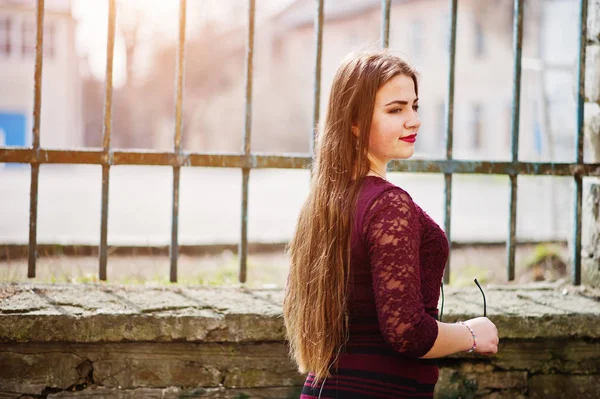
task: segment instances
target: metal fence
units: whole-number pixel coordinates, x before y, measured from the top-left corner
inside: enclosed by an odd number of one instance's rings
[[[31,169],[29,248],[28,255],[28,278],[36,277],[37,225],[39,168],[41,164],[85,164],[102,165],[102,191],[101,230],[99,248],[99,280],[107,280],[107,235],[110,170],[112,165],[160,165],[173,167],[172,228],[170,250],[170,281],[177,282],[180,167],[201,167],[240,168],[242,172],[241,225],[239,282],[245,282],[248,251],[247,233],[249,176],[252,169],[263,168],[310,168],[315,137],[312,131],[308,134],[311,152],[303,156],[280,154],[253,154],[250,147],[251,137],[254,34],[255,30],[255,0],[248,0],[248,22],[245,79],[245,126],[242,150],[236,154],[184,152],[182,148],[182,115],[186,20],[186,0],[179,0],[179,36],[176,63],[174,147],[172,152],[112,150],[111,145],[113,75],[113,59],[115,38],[116,0],[109,0],[103,136],[103,150],[49,150],[40,148],[40,127],[43,50],[44,0],[37,0],[37,36],[34,81],[34,118],[32,148],[0,147],[0,163],[30,163]],[[444,225],[447,236],[451,237],[452,182],[453,174],[495,174],[508,175],[510,179],[510,216],[506,250],[507,280],[513,280],[515,275],[516,221],[518,175],[572,176],[575,183],[573,214],[572,284],[579,285],[581,281],[581,246],[582,178],[586,176],[600,176],[600,164],[586,164],[583,160],[583,119],[586,42],[587,0],[580,0],[580,20],[576,149],[576,163],[550,163],[520,162],[518,158],[521,69],[523,31],[523,0],[514,0],[513,25],[513,40],[514,62],[511,142],[512,162],[466,161],[453,159],[453,132],[457,5],[457,0],[449,0],[450,19],[449,56],[445,118],[446,144],[446,160],[405,160],[389,164],[388,171],[443,173],[445,178],[445,196]],[[316,48],[314,68],[314,91],[313,126],[317,126],[319,121],[324,10],[324,0],[316,0],[314,25]],[[391,0],[381,0],[381,45],[387,48],[389,41]],[[443,281],[449,282],[449,261]]]

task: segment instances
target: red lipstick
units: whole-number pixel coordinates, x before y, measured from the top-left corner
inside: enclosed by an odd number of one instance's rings
[[[416,140],[417,135],[415,134],[407,136],[404,137],[401,137],[400,140],[410,143],[414,143]]]

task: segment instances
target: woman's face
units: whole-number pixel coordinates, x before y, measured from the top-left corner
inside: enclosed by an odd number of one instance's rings
[[[397,75],[380,87],[376,95],[369,139],[369,158],[372,163],[383,165],[394,159],[406,159],[412,156],[414,152],[414,146],[421,123],[418,113],[418,99],[416,95],[413,79],[405,75]]]

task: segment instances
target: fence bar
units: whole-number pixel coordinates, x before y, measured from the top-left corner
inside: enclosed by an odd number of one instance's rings
[[[254,30],[255,24],[255,0],[249,0],[248,29],[248,38],[246,56],[246,69],[245,78],[246,82],[245,103],[245,122],[244,141],[242,147],[242,151],[245,156],[250,156],[251,148],[252,103],[253,75]],[[241,216],[241,237],[239,247],[240,264],[239,279],[239,283],[245,283],[247,279],[247,266],[248,244],[247,234],[248,222],[248,188],[250,171],[251,167],[244,167],[242,170],[242,193]]]
[[[175,110],[176,119],[174,141],[174,152],[180,155],[182,148],[181,144],[182,138],[182,120],[184,64],[185,56],[186,5],[186,0],[180,0],[179,21],[179,38],[177,54],[176,83],[176,90],[175,97],[176,101]],[[179,250],[178,243],[179,198],[180,188],[180,166],[173,166],[173,186],[172,209],[172,223],[170,253],[170,282],[177,282],[177,266]]]
[[[29,241],[28,264],[28,278],[32,278],[36,277],[37,240],[37,208],[38,192],[39,172],[40,164],[31,164],[30,200],[30,218]]]
[[[510,180],[509,201],[509,230],[507,245],[507,277],[508,281],[513,281],[515,277],[515,264],[516,242],[516,224],[517,210],[516,203],[517,205],[518,175],[514,174],[509,175]]]
[[[109,178],[110,166],[112,162],[112,155],[110,151],[110,145],[112,125],[112,105],[113,83],[113,61],[115,37],[116,13],[116,9],[115,0],[109,0],[107,44],[107,54],[105,84],[104,119],[103,128],[103,155],[104,161],[102,169],[102,196],[101,219],[101,230],[99,260],[99,279],[105,281],[107,278],[107,236],[108,214],[109,186]]]
[[[449,248],[448,256],[445,269],[444,270],[443,280],[445,284],[449,284],[450,280],[450,272],[451,252],[452,248],[451,231],[452,198],[452,189],[453,185],[452,174],[444,174],[444,229],[447,237]]]
[[[381,0],[382,19],[381,38],[382,48],[387,49],[389,46],[389,38],[390,24],[391,4],[391,0]]]
[[[451,19],[449,41],[449,57],[448,86],[446,102],[445,128],[446,150],[446,159],[450,161],[453,157],[453,123],[454,103],[455,81],[455,66],[456,44],[457,0],[450,0],[450,10],[449,14]],[[451,248],[452,244],[451,239],[451,221],[452,199],[452,173],[445,173],[444,176],[445,185],[444,190],[444,228],[447,236],[450,249],[443,278],[444,283],[448,284],[450,280],[450,268]]]
[[[513,74],[513,93],[512,114],[511,143],[512,163],[518,163],[519,136],[520,108],[521,86],[521,71],[522,49],[523,23],[523,0],[514,0],[513,27],[513,51],[514,55]],[[517,196],[518,186],[517,173],[510,173],[509,216],[509,228],[506,253],[507,259],[507,273],[508,281],[514,280],[515,272],[516,230],[517,202]]]
[[[580,33],[579,42],[578,79],[577,125],[576,148],[576,163],[582,164],[584,160],[584,143],[583,139],[584,129],[585,79],[585,69],[587,30],[588,0],[580,0]],[[581,236],[582,230],[581,226],[582,222],[582,176],[575,173],[574,217],[572,267],[572,283],[575,285],[581,285]]]
[[[324,13],[324,0],[317,0],[317,10],[314,22],[316,49],[314,72],[315,77],[314,86],[314,98],[313,117],[312,130],[310,135],[309,152],[314,157],[314,147],[315,135],[318,128],[320,117],[320,106],[321,84],[322,58],[323,33]]]
[[[44,8],[45,7],[44,0],[37,0],[36,55],[34,77],[34,124],[32,132],[32,151],[34,156],[31,163],[30,202],[29,248],[28,255],[28,278],[34,278],[36,274],[37,242],[37,212],[39,173],[40,163],[36,160],[39,158],[42,90],[43,50]]]

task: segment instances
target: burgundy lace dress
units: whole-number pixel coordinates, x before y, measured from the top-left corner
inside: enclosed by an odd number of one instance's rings
[[[432,398],[439,373],[435,360],[418,359],[431,349],[437,337],[438,329],[436,321],[441,282],[449,248],[446,236],[437,224],[415,203],[407,192],[379,177],[366,176],[357,203],[351,242],[351,264],[349,308],[349,339],[338,358],[337,367],[331,370],[332,376],[315,387],[311,387],[314,375],[308,374],[300,399],[322,398],[353,399],[380,398]]]

